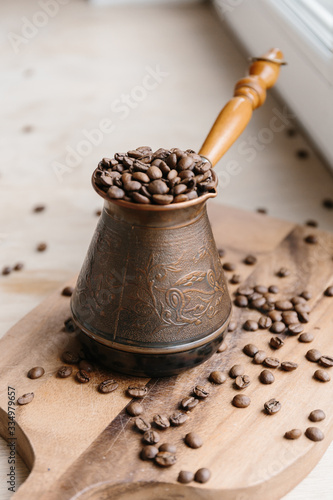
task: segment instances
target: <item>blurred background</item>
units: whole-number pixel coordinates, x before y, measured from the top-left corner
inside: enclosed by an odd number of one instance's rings
[[[218,200],[223,218],[223,204],[304,224],[310,220],[326,230],[333,231],[333,223],[332,56],[332,2],[328,0],[226,0],[199,1],[182,0],[14,0],[0,3],[1,42],[0,53],[2,65],[1,85],[0,216],[1,266],[10,270],[18,263],[25,265],[21,272],[11,272],[0,277],[1,335],[52,291],[79,270],[103,204],[90,185],[91,174],[101,158],[141,146],[191,148],[198,150],[221,108],[232,97],[234,84],[246,73],[249,56],[259,56],[272,47],[280,47],[289,65],[283,66],[276,89],[270,91],[263,107],[256,110],[250,125],[216,167],[220,184]],[[313,481],[311,474],[288,498],[310,498],[302,494]],[[272,120],[279,120],[279,132],[271,130]],[[48,245],[44,252],[37,252],[36,247],[41,243]],[[0,495],[4,500],[8,493],[5,488]]]

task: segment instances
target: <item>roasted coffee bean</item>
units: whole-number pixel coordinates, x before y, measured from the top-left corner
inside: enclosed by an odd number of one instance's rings
[[[314,340],[314,336],[313,334],[309,332],[306,332],[299,335],[298,340],[301,342],[305,343],[309,343],[313,341]]]
[[[271,293],[276,294],[280,291],[279,290],[278,286],[274,285],[270,285],[272,286],[269,286],[268,291]]]
[[[318,362],[321,357],[322,356],[320,351],[316,349],[310,349],[306,354],[306,359],[312,362]]]
[[[104,393],[102,394],[109,393],[114,391],[118,388],[118,384],[115,380],[111,379],[107,379],[100,383],[98,387],[99,392]],[[81,360],[80,364],[80,366],[82,362]]]
[[[262,350],[260,350],[254,355],[253,359],[253,363],[256,364],[263,364],[267,356],[266,352]]]
[[[244,262],[247,265],[253,265],[257,263],[257,259],[256,257],[252,255],[249,255],[245,257]]]
[[[287,431],[284,435],[284,436],[286,439],[293,440],[297,439],[302,435],[302,431],[299,429],[293,429],[289,431]]]
[[[76,374],[76,380],[80,383],[88,383],[90,380],[89,374],[85,371],[83,370],[79,370]]]
[[[209,392],[202,386],[197,385],[196,387],[195,385],[193,392],[196,397],[200,399],[204,399],[208,397],[209,396]]]
[[[320,369],[319,369],[314,372],[314,378],[318,380],[318,381],[325,382],[329,382],[331,379],[329,374],[327,371]]]
[[[261,285],[257,285],[254,287],[254,291],[261,294],[264,294],[268,292],[268,288],[265,286]]]
[[[324,199],[322,203],[325,208],[329,209],[333,209],[333,199]]]
[[[258,213],[263,214],[267,214],[268,212],[266,208],[260,208],[262,207],[256,209],[257,214]]]
[[[295,311],[299,314],[308,313],[310,312],[310,308],[308,304],[306,303],[302,303],[304,304],[296,304],[294,307]]]
[[[237,295],[234,302],[237,307],[247,307],[248,305],[248,300],[246,296],[241,295]]]
[[[297,369],[298,368],[298,364],[294,362],[293,362],[286,361],[281,363],[281,369],[283,369],[285,371],[293,371]]]
[[[201,468],[197,470],[194,477],[194,480],[199,483],[204,483],[208,482],[211,476],[211,471],[207,468]]]
[[[32,401],[34,397],[34,393],[30,392],[32,393],[27,393],[23,395],[17,399],[17,404],[20,405],[24,405],[28,404]]]
[[[254,331],[258,330],[259,326],[258,327],[258,322],[254,320],[248,320],[244,323],[243,327],[245,330],[250,331]]]
[[[264,384],[272,384],[275,380],[273,373],[268,370],[264,370],[260,373],[259,378],[260,382]]]
[[[283,321],[287,326],[292,325],[298,324],[299,325],[298,315],[297,315],[296,311],[285,311],[283,312],[282,313],[282,319]],[[300,326],[303,328],[301,325]]]
[[[148,446],[144,446],[141,451],[140,456],[142,460],[151,460],[155,458],[158,453],[158,448],[152,445],[146,445]]]
[[[131,195],[132,200],[137,203],[148,204],[150,203],[150,199],[146,196],[138,192],[133,192]]]
[[[321,358],[319,360],[319,364],[326,368],[330,368],[333,367],[333,357],[331,356],[321,356]]]
[[[271,399],[264,404],[264,408],[266,412],[268,415],[272,415],[280,411],[281,407],[281,403],[273,398],[274,399]]]
[[[143,413],[143,409],[142,405],[138,402],[137,401],[133,401],[127,405],[126,410],[129,415],[135,417],[133,416],[138,416],[142,414]]]
[[[153,420],[156,426],[161,429],[165,429],[169,427],[170,427],[170,423],[169,418],[163,415],[157,414],[155,416],[154,414]]]
[[[218,248],[218,253],[220,258],[223,258],[225,254],[225,249],[220,248],[219,250]]]
[[[151,429],[151,424],[142,417],[137,417],[135,420],[135,426],[139,431],[144,432],[145,432]]]
[[[326,416],[323,410],[319,409],[315,410],[313,410],[309,415],[309,420],[313,422],[316,422],[324,420],[326,417]]]
[[[181,404],[181,406],[184,410],[189,411],[196,407],[199,402],[199,400],[193,397],[189,396],[182,399]]]
[[[273,310],[268,313],[268,317],[274,322],[282,322],[282,314],[281,312],[276,310]]]
[[[311,299],[312,297],[312,296],[311,292],[310,292],[306,290],[304,291],[300,294],[300,297],[304,298],[307,301]]]
[[[69,297],[73,294],[74,290],[74,288],[70,286],[65,287],[62,291],[62,295],[65,296]]]
[[[268,367],[268,368],[275,369],[279,367],[280,365],[280,361],[276,358],[270,357],[266,357],[264,361],[264,365]]]
[[[252,299],[250,303],[251,308],[255,309],[259,309],[263,307],[264,306],[266,302],[266,298],[264,297],[258,297],[260,298]]]
[[[64,327],[66,332],[71,333],[75,332],[76,326],[72,318],[68,318],[64,323]]]
[[[243,286],[238,288],[236,293],[239,295],[248,296],[252,295],[254,293],[254,289],[251,287],[247,286]]]
[[[296,296],[292,298],[291,297],[291,301],[294,306],[298,304],[302,304],[306,303],[306,299],[304,297],[300,296]]]
[[[286,277],[290,275],[290,270],[285,267],[281,267],[277,273],[277,276],[281,278]]]
[[[28,372],[27,376],[31,379],[35,379],[39,378],[44,375],[45,371],[44,368],[38,366],[38,367],[31,368]]]
[[[94,366],[86,360],[85,359],[81,359],[79,363],[79,369],[82,370],[87,371],[85,372],[90,373],[94,371]]]
[[[270,331],[273,333],[283,333],[286,329],[286,327],[284,323],[279,321],[275,321],[274,323],[273,321],[271,328],[270,326]]]
[[[251,402],[250,398],[247,396],[243,394],[239,394],[235,396],[234,397],[232,401],[233,406],[237,407],[238,408],[245,408],[249,406]]]
[[[232,284],[239,284],[241,281],[241,276],[238,274],[234,274],[229,281]]]
[[[148,176],[150,180],[156,180],[161,179],[163,175],[161,171],[157,166],[153,165],[154,166],[149,167],[147,171],[147,176]],[[146,182],[148,181],[143,181]],[[151,192],[150,189],[149,191]],[[159,193],[162,194],[164,193]],[[158,194],[157,192],[156,194]]]
[[[227,350],[228,346],[226,342],[222,342],[222,343],[219,348],[218,347],[217,353],[221,353]]]
[[[174,412],[170,417],[170,423],[174,426],[179,426],[184,424],[188,418],[189,417],[185,414],[181,412]]]
[[[191,167],[194,167],[194,161],[191,157],[187,156],[182,158],[178,161],[178,165],[177,165],[179,170],[184,170],[191,169]]]
[[[39,213],[45,210],[46,208],[46,206],[44,205],[38,205],[34,207],[33,210],[34,213]]]
[[[319,225],[317,221],[310,219],[311,220],[307,220],[305,223],[305,225],[309,226],[310,227],[318,227],[318,225]]]
[[[73,370],[71,366],[63,366],[59,368],[57,372],[57,376],[60,378],[65,378],[69,377],[72,373]]]
[[[168,205],[172,203],[173,199],[174,199],[172,195],[162,194],[154,194],[152,198],[155,203],[161,205]]]
[[[43,242],[44,243],[39,243],[36,248],[37,251],[40,252],[44,252],[47,248],[47,244]]]
[[[258,352],[260,350],[253,344],[248,344],[244,346],[243,351],[246,355],[253,358]]]
[[[173,202],[176,203],[185,202],[183,201],[188,201],[189,198],[187,194],[180,194],[182,195],[175,196]]]
[[[279,337],[272,337],[270,340],[269,344],[271,348],[275,349],[275,350],[279,349],[284,345],[284,341]]]
[[[80,361],[78,353],[71,351],[66,351],[62,354],[62,358],[65,363],[72,364],[76,364]]]
[[[203,442],[201,438],[198,434],[194,432],[189,432],[191,433],[186,434],[185,439],[185,444],[191,448],[195,448],[194,449],[201,447],[203,444]]]
[[[112,186],[108,189],[107,193],[108,197],[112,199],[122,199],[125,195],[125,191],[122,189],[116,186]]]
[[[192,472],[188,471],[180,471],[178,476],[177,481],[183,484],[187,484],[194,480],[194,475]]]
[[[306,236],[304,239],[305,242],[309,244],[316,244],[318,243],[318,239],[316,235],[311,234],[311,235]]]
[[[21,271],[23,269],[24,265],[23,263],[19,262],[15,264],[13,268],[14,271]]]
[[[145,432],[143,436],[143,441],[147,443],[148,444],[155,444],[159,442],[160,441],[160,437],[157,431],[149,430]]]
[[[167,451],[161,451],[160,453],[159,451],[155,458],[155,462],[160,466],[163,467],[167,467],[171,466],[175,464],[177,460],[175,454]]]
[[[333,286],[329,286],[329,288],[328,286],[324,292],[324,295],[328,297],[332,297],[333,295]]]
[[[143,386],[129,386],[127,389],[127,395],[133,398],[141,398],[145,397],[148,393],[148,391],[147,387]]]
[[[258,324],[259,328],[263,329],[267,329],[271,327],[272,323],[272,321],[270,317],[266,316],[261,316],[259,319]]]
[[[237,376],[234,383],[236,389],[241,389],[239,390],[246,388],[250,385],[250,377],[247,375],[243,375],[241,376]]]
[[[275,306],[277,310],[284,311],[291,310],[293,309],[293,305],[291,301],[287,300],[279,300],[275,302]]]
[[[304,329],[304,328],[300,323],[296,323],[288,326],[288,327],[287,333],[290,335],[297,335],[301,333]]]
[[[296,152],[296,156],[300,159],[307,159],[309,156],[309,152],[305,150],[301,149]]]
[[[230,321],[229,325],[228,326],[228,332],[233,332],[237,327],[237,323],[234,321]]]
[[[318,442],[316,441],[321,441],[324,439],[324,435],[320,428],[314,427],[310,427],[306,429],[305,434],[307,438],[313,441]]]
[[[160,450],[158,451],[164,451],[172,453],[176,453],[176,446],[170,443],[164,443],[160,445],[158,449]]]
[[[145,183],[149,183],[150,181],[150,176],[143,172],[134,172],[132,175],[133,180],[140,181],[138,182]],[[156,168],[154,167],[149,167],[152,168]],[[148,171],[146,172],[149,172],[149,168]]]
[[[159,179],[151,181],[147,188],[149,192],[153,195],[163,195],[168,193],[169,189],[166,183]]]
[[[229,376],[232,378],[236,378],[236,377],[244,375],[245,370],[243,365],[239,364],[236,364],[231,367],[229,371]]]
[[[223,372],[219,371],[214,371],[210,373],[209,378],[210,381],[216,384],[223,384],[227,379],[226,375]]]
[[[222,265],[224,266],[222,266],[225,271],[229,271],[230,272],[235,271],[236,267],[235,264],[228,262],[227,262]]]

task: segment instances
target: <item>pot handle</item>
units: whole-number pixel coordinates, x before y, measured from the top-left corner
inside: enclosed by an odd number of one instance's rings
[[[279,75],[281,65],[286,64],[283,59],[283,54],[279,49],[275,48],[270,50],[262,56],[257,58],[252,58],[252,63],[249,69],[249,75],[241,79],[236,83],[234,91],[234,96],[222,109],[210,131],[199,153],[209,159],[213,167],[241,134],[250,120],[253,110],[257,108],[263,104],[266,98],[266,90],[274,85]]]

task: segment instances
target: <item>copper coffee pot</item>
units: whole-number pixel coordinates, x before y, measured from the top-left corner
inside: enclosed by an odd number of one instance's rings
[[[138,204],[121,200],[111,200],[94,182],[96,170],[93,176],[93,188],[105,199],[102,213],[78,279],[71,303],[74,320],[82,331],[81,340],[91,356],[99,362],[116,371],[139,376],[170,376],[201,363],[211,356],[223,341],[230,320],[231,302],[222,268],[206,210],[206,201],[217,195],[216,189],[190,201],[167,205]],[[249,69],[249,75],[237,82],[233,98],[226,105],[218,116],[199,153],[214,166],[242,132],[251,118],[252,112],[265,101],[266,89],[272,87],[277,79],[283,59],[282,53],[276,48],[254,60]]]

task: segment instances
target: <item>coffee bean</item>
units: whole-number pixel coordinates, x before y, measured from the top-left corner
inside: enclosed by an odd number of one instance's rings
[[[147,443],[148,444],[155,444],[159,442],[160,441],[160,437],[157,431],[149,430],[145,432],[143,436],[143,441]]]
[[[257,292],[263,294],[267,293],[268,292],[268,288],[266,286],[260,285],[256,285],[254,288],[255,292]]]
[[[287,300],[279,300],[275,302],[275,306],[277,310],[284,311],[290,310],[293,309],[293,305],[291,301]]]
[[[77,364],[79,361],[79,355],[75,352],[70,351],[66,351],[62,354],[62,358],[65,363],[72,364]]]
[[[318,239],[316,235],[311,234],[311,235],[306,236],[304,239],[305,242],[309,244],[316,244],[318,243]]]
[[[155,458],[158,453],[158,448],[152,445],[146,445],[148,446],[144,446],[141,451],[140,456],[142,460],[151,460]]]
[[[219,371],[214,371],[210,373],[209,378],[210,381],[216,384],[223,384],[227,379],[226,375],[223,372]]]
[[[38,367],[31,368],[28,372],[27,376],[31,379],[35,379],[39,378],[44,375],[45,371],[44,368],[38,366]]]
[[[286,361],[281,363],[281,369],[283,369],[285,371],[293,371],[297,369],[298,368],[298,364],[294,362],[293,362]]]
[[[318,380],[318,381],[325,382],[329,382],[331,379],[329,374],[327,371],[320,369],[319,369],[314,372],[314,378]]]
[[[68,318],[64,323],[64,327],[66,332],[71,333],[73,333],[75,331],[76,327],[74,322],[72,318]]]
[[[278,311],[274,310],[273,310],[268,313],[268,317],[274,322],[282,322],[282,313]]]
[[[230,321],[229,325],[228,326],[228,332],[233,332],[237,327],[237,323],[234,321]]]
[[[104,394],[109,393],[114,391],[118,388],[118,384],[115,380],[111,379],[107,379],[100,383],[98,387],[99,392]],[[80,362],[80,366],[81,364],[83,362]]]
[[[122,199],[125,195],[125,191],[122,189],[116,186],[112,186],[108,189],[107,193],[108,197],[112,199]]]
[[[135,420],[135,426],[139,431],[144,432],[145,432],[151,429],[151,426],[149,422],[147,421],[142,417],[137,417]]]
[[[23,395],[17,399],[17,404],[20,405],[24,405],[28,404],[32,401],[34,397],[34,393],[30,392],[32,393],[27,393]]]
[[[304,290],[306,291],[304,291],[299,295],[307,301],[311,299],[312,298],[312,294],[308,291]]]
[[[320,351],[316,349],[310,349],[306,354],[306,359],[312,362],[318,362],[321,357],[322,356]]]
[[[275,321],[274,323],[273,321],[271,328],[270,326],[270,331],[273,333],[283,333],[286,329],[286,327],[284,323],[279,321]]]
[[[319,428],[315,427],[310,427],[306,429],[305,434],[307,438],[313,441],[318,442],[316,441],[321,441],[324,439],[324,435],[322,431]]]
[[[249,255],[245,257],[244,262],[247,265],[253,265],[257,263],[257,259],[256,257],[252,255]]]
[[[308,151],[301,149],[296,152],[296,156],[300,159],[306,159],[310,156],[309,155]]]
[[[269,343],[270,347],[276,350],[281,348],[284,344],[284,342],[281,338],[277,337],[272,337]]]
[[[246,296],[241,295],[237,295],[234,302],[237,307],[247,307],[248,305],[248,300]]]
[[[244,365],[236,364],[231,367],[229,371],[229,376],[232,378],[236,378],[236,377],[244,375],[245,370],[243,366]]]
[[[319,360],[319,364],[326,368],[330,368],[333,367],[333,357],[331,356],[321,356],[321,358]]]
[[[171,466],[175,464],[177,460],[175,454],[165,451],[161,451],[160,453],[159,451],[155,458],[155,462],[160,466],[163,467],[167,467]]]
[[[218,253],[220,258],[223,258],[225,254],[225,249],[220,248],[219,250],[218,248]]]
[[[202,386],[196,385],[198,386],[195,386],[193,391],[196,397],[200,399],[204,399],[208,397],[209,396],[209,392]]]
[[[298,316],[296,312],[297,311],[283,311],[282,314],[282,319],[286,326],[295,325],[299,325],[299,327],[303,329],[302,325],[299,324]]]
[[[279,290],[278,286],[274,285],[270,285],[272,286],[269,286],[268,291],[271,293],[276,294],[280,291]]]
[[[253,359],[253,363],[256,364],[263,364],[263,363],[265,360],[267,355],[265,351],[261,350],[259,350],[255,355]]]
[[[299,341],[305,343],[309,343],[313,341],[314,340],[314,336],[313,334],[309,332],[304,332],[306,333],[302,333],[298,338]]]
[[[127,389],[127,395],[133,398],[141,398],[145,397],[148,393],[148,391],[147,387],[143,386],[129,386]]]
[[[90,380],[89,374],[85,371],[83,370],[79,370],[76,374],[76,380],[80,383],[88,383]]]
[[[39,213],[45,210],[46,208],[46,206],[44,205],[37,205],[33,208],[33,212],[35,213]]]
[[[324,292],[324,295],[328,297],[332,297],[333,295],[333,286],[330,286],[326,288]]]
[[[290,335],[297,335],[301,333],[304,329],[304,328],[300,323],[296,323],[288,326],[288,331],[286,332]]]
[[[149,178],[151,180],[156,180],[161,179],[163,175],[161,171],[157,166],[153,165],[154,166],[150,166],[147,171],[147,176],[149,177],[148,181],[143,181],[145,182],[149,182]]]
[[[270,317],[266,316],[261,316],[259,319],[258,324],[259,328],[264,329],[270,328],[272,324],[272,321]]]
[[[258,330],[259,327],[257,321],[252,320],[248,320],[244,323],[243,327],[245,330],[250,331],[254,331]]]
[[[72,367],[70,366],[63,366],[59,368],[57,372],[57,376],[60,378],[65,378],[69,377],[72,373]]]
[[[248,296],[252,295],[254,292],[254,288],[247,286],[242,286],[244,287],[239,287],[236,292],[238,295],[242,295],[247,297]]]
[[[182,195],[175,196],[173,200],[174,203],[178,203],[186,201],[190,200],[189,199],[189,198],[187,194],[180,194]]]
[[[205,468],[201,468],[197,470],[194,477],[194,480],[199,483],[207,483],[211,476],[211,472],[209,469]]]
[[[85,372],[90,373],[94,371],[94,366],[86,360],[85,359],[81,359],[79,363],[79,369],[82,370],[87,371]],[[107,382],[106,380],[105,382]]]
[[[235,395],[232,401],[233,406],[237,407],[238,408],[245,408],[249,406],[251,402],[250,398],[248,396],[241,394]]]
[[[179,482],[183,484],[187,484],[194,480],[194,475],[192,472],[188,471],[180,471],[177,479],[178,481]]]
[[[331,209],[333,209],[333,199],[324,199],[322,203],[324,208]]]
[[[156,426],[161,429],[165,429],[169,427],[170,427],[170,423],[169,419],[165,416],[164,415],[156,414],[155,416],[154,414],[153,420]]]
[[[299,303],[294,306],[295,311],[299,314],[308,313],[310,312],[310,308],[308,304],[306,303],[301,304]]]
[[[133,192],[131,195],[132,200],[137,203],[148,204],[150,204],[150,199],[146,196],[137,192]]]
[[[258,352],[260,350],[253,344],[248,344],[244,346],[243,351],[246,355],[253,358]]]
[[[171,204],[173,200],[173,196],[172,195],[160,194],[154,194],[152,198],[155,203],[161,205],[167,205]]]
[[[142,414],[143,413],[143,409],[142,405],[138,402],[137,401],[133,401],[127,405],[126,408],[127,413],[131,416],[138,416]]]
[[[101,216],[102,212],[102,210],[99,210],[99,209],[95,211],[95,215],[98,217]]]
[[[268,212],[266,208],[258,208],[257,207],[256,212],[262,214],[267,214]]]
[[[19,262],[15,264],[13,268],[14,271],[21,271],[23,269],[24,265],[23,263]]]
[[[184,410],[189,411],[196,407],[199,402],[199,400],[193,397],[189,396],[182,399],[181,404],[181,406]]]
[[[70,297],[73,293],[74,292],[74,288],[70,286],[65,287],[62,291],[61,294],[64,296]]]
[[[170,443],[164,443],[160,445],[158,449],[160,450],[158,451],[164,451],[172,453],[176,453],[176,446]]]
[[[317,221],[311,219],[309,220],[308,220],[304,223],[306,226],[313,227],[318,227],[318,225],[319,225]]]
[[[181,412],[174,412],[170,417],[170,421],[173,426],[179,426],[184,424],[188,418],[189,417],[185,414]]]
[[[260,309],[264,306],[266,302],[266,298],[264,297],[258,297],[260,298],[252,299],[250,304],[251,308],[256,309]]]
[[[43,242],[44,243],[39,243],[36,248],[37,251],[40,252],[44,252],[47,248],[47,244]]]
[[[293,440],[297,439],[302,435],[302,431],[299,429],[293,429],[291,430],[286,432],[284,436],[286,439]]]
[[[264,361],[264,365],[268,367],[268,368],[275,369],[279,367],[280,366],[280,362],[277,358],[267,357],[266,357]]]
[[[241,281],[241,276],[238,274],[234,274],[229,281],[232,284],[239,284]]]
[[[189,432],[191,433],[186,434],[185,439],[185,444],[191,448],[197,449],[203,445],[203,442],[201,438],[198,434],[194,432]]]
[[[272,415],[280,411],[281,407],[281,403],[273,398],[274,399],[271,399],[264,404],[264,408],[266,412],[268,415]]]
[[[222,266],[225,271],[229,271],[230,272],[235,270],[236,268],[235,264],[228,262],[227,262],[222,265],[224,266]]]
[[[272,384],[275,380],[273,373],[268,370],[264,370],[260,373],[259,378],[260,382],[267,385],[268,384]]]
[[[239,390],[246,388],[250,385],[250,377],[247,375],[243,375],[241,376],[237,376],[234,383],[236,389],[241,389]]]
[[[285,267],[281,267],[277,273],[277,276],[281,278],[286,277],[290,275],[290,271]]]
[[[326,416],[323,410],[317,409],[318,410],[313,410],[309,415],[309,417],[308,417],[310,421],[315,422],[321,421],[325,419],[326,417]]]
[[[222,342],[222,343],[219,348],[218,347],[217,353],[221,353],[227,350],[228,346],[226,342]]]
[[[306,299],[304,297],[300,296],[296,296],[292,298],[291,297],[291,301],[294,306],[298,304],[302,304],[306,303]]]

